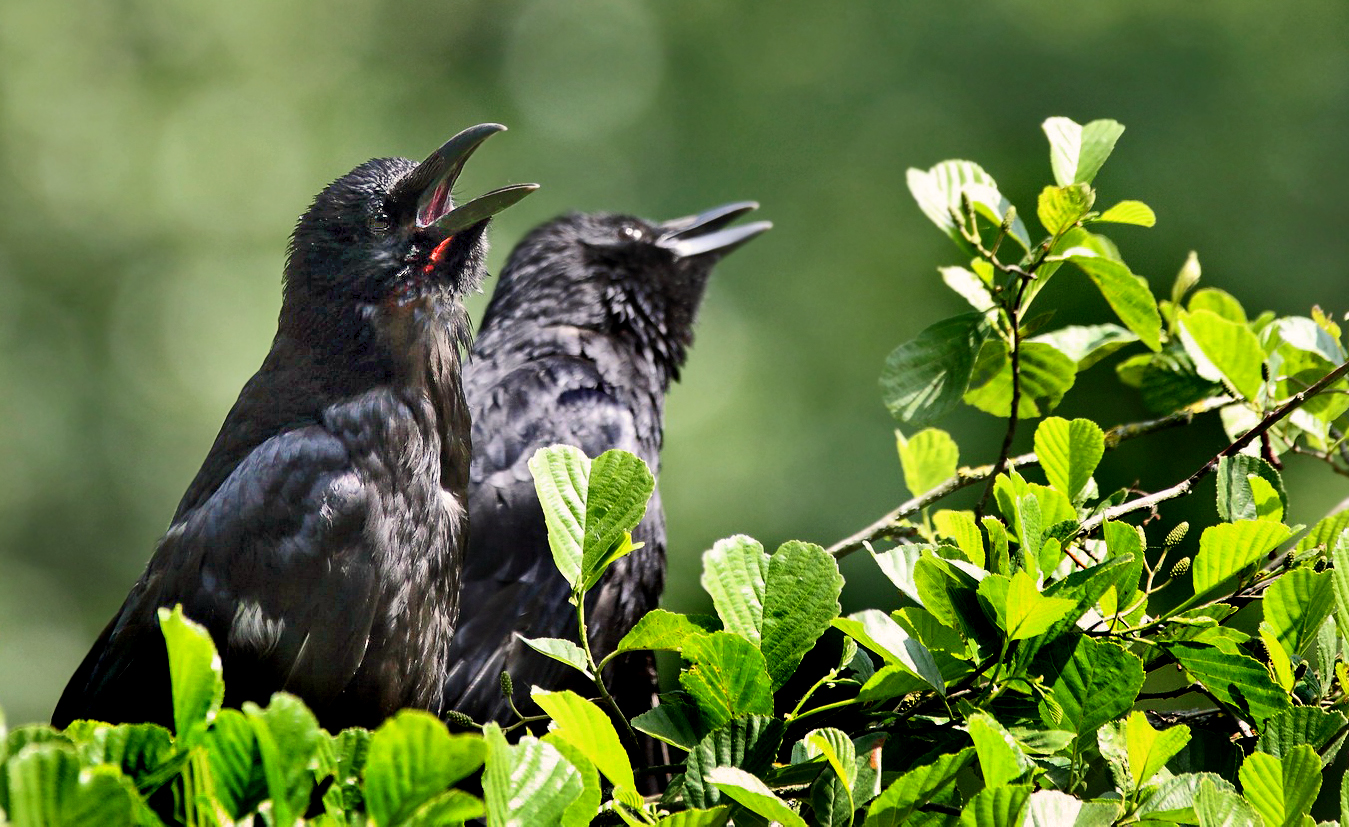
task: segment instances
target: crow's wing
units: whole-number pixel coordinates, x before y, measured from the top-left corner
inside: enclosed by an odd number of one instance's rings
[[[378,505],[378,492],[353,469],[344,443],[314,424],[274,436],[251,451],[210,497],[185,515],[167,531],[140,580],[68,684],[52,719],[60,727],[77,718],[170,723],[167,660],[155,610],[181,603],[187,616],[208,628],[225,662],[227,702],[234,706],[247,699],[265,703],[272,690],[282,687],[302,696],[317,711],[336,702],[363,660],[377,603],[378,579],[367,542]]]
[[[629,451],[654,464],[654,446],[643,445],[631,405],[603,376],[592,359],[583,356],[549,355],[502,370],[490,363],[474,362],[466,372],[466,392],[474,418],[474,455],[469,494],[470,539],[465,563],[460,622],[452,645],[445,697],[446,706],[480,721],[508,718],[508,708],[498,686],[501,671],[510,671],[520,697],[533,685],[556,689],[568,681],[570,669],[530,650],[514,636],[576,638],[576,611],[568,602],[569,587],[551,559],[543,516],[527,463],[537,449],[558,443],[577,446],[591,457],[615,447]],[[615,578],[609,575],[593,593],[587,608],[609,606],[606,624],[631,626],[637,617],[615,617],[613,608],[627,608],[633,601],[603,600],[603,592]],[[644,557],[658,553],[654,546],[636,552]],[[659,586],[648,600],[654,606]]]

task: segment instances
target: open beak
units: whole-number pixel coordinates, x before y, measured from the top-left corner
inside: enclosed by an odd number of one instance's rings
[[[758,203],[746,201],[727,204],[712,208],[698,214],[670,220],[658,225],[663,233],[656,244],[670,250],[680,257],[689,257],[710,254],[725,255],[751,239],[772,228],[771,222],[761,221],[734,227],[727,226],[740,217],[758,208]]]
[[[502,124],[488,123],[470,127],[452,137],[423,161],[394,187],[389,200],[410,212],[417,230],[434,226],[448,235],[454,235],[487,219],[517,202],[538,188],[538,184],[518,184],[497,189],[457,206],[452,204],[451,191],[468,158],[489,136],[507,129]]]

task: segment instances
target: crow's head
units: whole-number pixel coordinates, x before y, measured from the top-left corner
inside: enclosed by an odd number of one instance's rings
[[[767,220],[729,227],[735,219],[757,208],[756,202],[737,202],[661,223],[615,214],[574,214],[555,219],[532,231],[511,253],[483,322],[484,336],[498,317],[522,306],[541,323],[576,326],[634,339],[638,345],[650,349],[676,374],[691,343],[693,324],[712,269],[723,256],[773,226]]]
[[[466,160],[486,138],[505,129],[497,124],[482,124],[460,132],[419,164],[400,158],[375,159],[364,163],[323,189],[296,225],[288,257],[281,324],[290,334],[339,345],[370,330],[401,341],[412,329],[429,329],[455,311],[463,294],[480,286],[485,277],[486,226],[490,217],[532,192],[538,185],[524,184],[498,189],[455,207],[450,192]]]

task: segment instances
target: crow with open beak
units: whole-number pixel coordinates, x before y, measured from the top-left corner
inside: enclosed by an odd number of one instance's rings
[[[445,705],[480,722],[510,720],[511,710],[498,685],[503,670],[512,674],[517,705],[525,709],[529,687],[588,689],[575,671],[529,649],[514,636],[577,639],[575,608],[569,604],[569,586],[553,565],[544,519],[526,462],[538,448],[560,443],[578,446],[591,458],[614,447],[633,452],[658,474],[666,392],[684,364],[696,316],[712,269],[723,256],[771,227],[766,221],[730,226],[758,205],[742,201],[660,224],[622,215],[569,215],[534,229],[512,252],[500,276],[465,373],[466,394],[473,416],[474,450],[469,492],[470,536],[461,600],[465,612],[451,651]],[[666,536],[658,490],[632,537],[646,546],[617,561],[588,595],[586,616],[596,659],[606,656],[642,615],[657,605],[664,581]],[[656,688],[654,664],[648,652],[618,658],[605,674],[628,717],[650,708]]]
[[[483,124],[460,132],[420,164],[400,158],[369,160],[324,189],[296,225],[287,262],[277,334],[260,370],[245,385],[139,581],[69,682],[52,717],[58,727],[79,718],[172,725],[170,681],[156,609],[181,604],[186,615],[209,630],[223,661],[227,705],[265,701],[282,689],[302,697],[325,727],[372,726],[403,706],[439,711],[450,643],[454,632],[467,527],[466,495],[471,451],[469,418],[462,387],[460,351],[472,338],[461,298],[484,281],[487,220],[537,188],[533,184],[504,187],[455,207],[449,194],[467,158],[502,125]]]

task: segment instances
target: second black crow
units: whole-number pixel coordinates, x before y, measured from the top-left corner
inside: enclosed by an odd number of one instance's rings
[[[465,374],[466,395],[473,415],[474,451],[469,491],[470,541],[464,570],[461,626],[451,649],[445,705],[478,721],[508,722],[512,715],[498,683],[503,670],[512,674],[517,704],[527,701],[529,687],[588,689],[573,670],[529,649],[514,636],[576,638],[576,608],[568,603],[569,586],[553,564],[542,511],[526,464],[538,448],[560,443],[577,446],[591,457],[616,447],[638,455],[658,474],[666,391],[678,376],[692,342],[694,321],[714,264],[729,252],[772,226],[767,222],[729,226],[758,205],[744,201],[660,224],[618,214],[570,215],[537,227],[514,248],[499,278]],[[587,597],[588,635],[597,659],[604,657],[645,613],[656,606],[664,583],[666,536],[658,489],[632,539],[646,545],[615,563]],[[651,707],[656,686],[653,660],[646,652],[617,660],[609,671],[620,704],[629,717]]]

